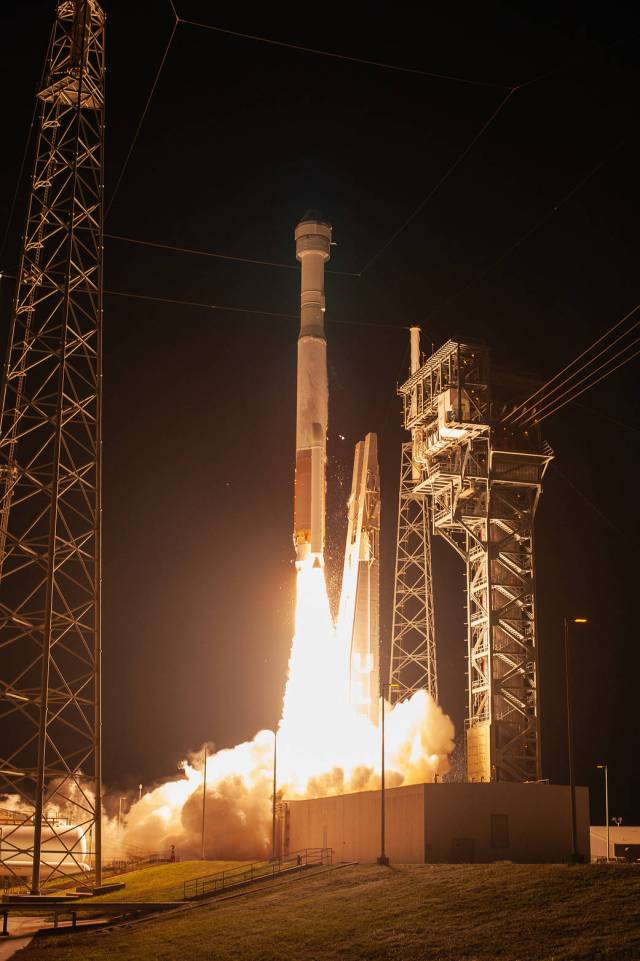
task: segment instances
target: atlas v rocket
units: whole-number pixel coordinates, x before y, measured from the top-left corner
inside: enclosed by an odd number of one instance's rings
[[[309,211],[295,229],[296,255],[301,264],[301,319],[298,343],[297,378],[296,460],[294,504],[294,540],[297,567],[311,557],[313,567],[322,567],[324,562],[326,480],[326,439],[328,423],[328,386],[324,321],[325,307],[324,284],[324,266],[330,255],[331,227],[317,212]]]

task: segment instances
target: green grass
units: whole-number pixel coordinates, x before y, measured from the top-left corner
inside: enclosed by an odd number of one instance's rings
[[[15,957],[20,961],[163,961],[182,959],[194,961],[350,961],[571,961],[629,961],[640,958],[640,868],[625,865],[607,866],[516,865],[507,863],[487,865],[356,866],[295,879],[279,885],[267,885],[258,893],[224,902],[207,902],[179,914],[98,932],[37,940]]]
[[[182,900],[184,881],[198,877],[207,876],[236,867],[247,862],[231,861],[209,861],[194,860],[161,865],[146,868],[119,876],[110,877],[105,880],[105,884],[125,882],[126,887],[92,899],[91,903],[105,901],[139,901],[144,900],[165,901]]]

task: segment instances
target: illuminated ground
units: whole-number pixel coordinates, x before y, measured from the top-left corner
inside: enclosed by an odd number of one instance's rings
[[[102,896],[94,901],[123,901],[154,900],[163,901],[182,900],[184,880],[217,873],[240,865],[247,862],[235,861],[207,861],[193,860],[150,867],[120,876],[107,877],[105,883],[125,882],[126,888]]]
[[[640,926],[637,919],[640,900],[640,866],[590,867],[497,865],[400,866],[385,870],[376,866],[356,866],[291,880],[249,896],[202,906],[186,912],[106,931],[40,940],[16,956],[20,961],[132,961],[141,959],[207,961],[346,961],[353,958],[374,961],[548,961],[628,961],[640,958]]]

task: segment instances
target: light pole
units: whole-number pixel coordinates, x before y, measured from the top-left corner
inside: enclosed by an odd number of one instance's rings
[[[207,746],[204,747],[203,778],[203,789],[202,812],[202,828],[201,855],[201,859],[205,861],[205,821],[206,799],[206,788],[207,766]]]
[[[277,731],[274,727],[273,736],[274,734],[273,757],[273,786],[272,809],[272,859],[276,859],[276,800],[277,792],[276,788],[277,780]]]
[[[381,701],[381,816],[380,839],[380,855],[377,859],[378,864],[384,866],[389,866],[389,859],[386,853],[386,837],[385,828],[386,824],[385,809],[385,707],[385,699],[384,695],[385,689],[397,688],[399,685],[384,681],[381,685],[381,691],[380,695]]]
[[[569,619],[564,616],[564,645],[567,723],[567,736],[569,771],[571,815],[571,862],[576,863],[579,859],[577,848],[575,773],[571,700],[571,683],[569,649],[569,624],[587,624],[587,618],[577,618]]]
[[[609,807],[608,782],[608,766],[605,762],[604,764],[598,764],[596,768],[604,770],[605,796],[605,810],[606,832],[607,855],[606,856],[608,862],[610,858],[610,830]]]
[[[139,802],[141,801],[142,795],[143,786],[141,782],[139,785]]]

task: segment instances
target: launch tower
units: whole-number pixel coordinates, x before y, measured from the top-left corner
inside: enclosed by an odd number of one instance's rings
[[[0,417],[0,793],[13,796],[13,819],[1,829],[0,866],[5,875],[30,876],[32,893],[39,893],[42,881],[83,873],[93,864],[100,884],[101,847],[100,720],[101,383],[103,170],[105,15],[96,0],[64,0],[58,4],[42,84],[37,93],[40,105],[34,166],[5,366]]]
[[[520,431],[501,422],[509,403],[492,396],[488,348],[449,340],[420,366],[399,389],[404,401],[404,425],[412,433],[413,493],[429,495],[434,533],[444,538],[465,562],[467,587],[468,710],[466,725],[467,771],[469,781],[525,781],[540,778],[538,662],[535,593],[534,518],[542,488],[542,479],[553,454],[534,428]]]
[[[430,507],[427,493],[417,489],[421,476],[419,467],[413,456],[413,441],[402,444],[399,491],[397,536],[389,691],[391,703],[403,700],[423,688],[438,702],[438,691],[432,573]],[[413,326],[410,330],[411,362],[411,375],[420,368],[420,329]]]

